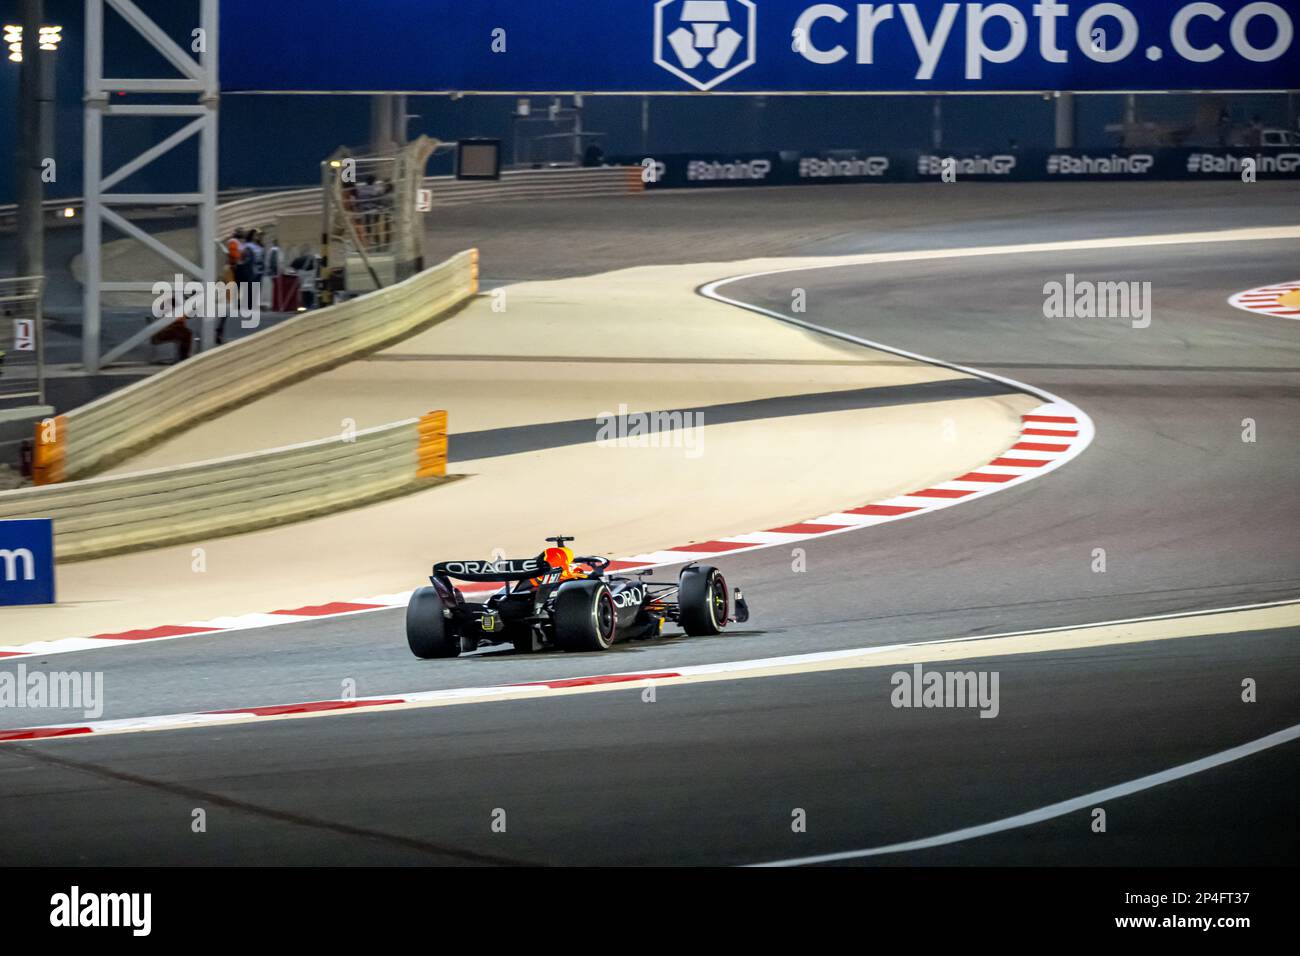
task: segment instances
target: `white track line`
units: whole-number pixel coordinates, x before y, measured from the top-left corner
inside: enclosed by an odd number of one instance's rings
[[[483,703],[542,698],[587,684],[587,690],[611,691],[633,687],[647,681],[664,687],[683,680],[715,679],[722,680],[780,677],[805,668],[833,669],[837,662],[935,646],[971,644],[971,653],[959,659],[980,660],[980,642],[1064,632],[1076,632],[1129,624],[1150,623],[1299,605],[1300,599],[1090,623],[1082,626],[1066,626],[828,651],[677,667],[645,672],[621,672],[539,680],[515,684],[466,687],[335,700],[266,704],[215,711],[177,713],[0,730],[0,744],[36,740],[78,739],[85,736],[173,730],[216,724],[254,723],[288,719],[308,719],[350,713],[374,713],[391,706],[432,707],[458,703]],[[1026,654],[1060,650],[1056,647],[1029,649]]]
[[[787,867],[846,861],[944,846],[1039,823],[1188,777],[1290,742],[1300,738],[1300,724],[1288,728],[1222,752],[1124,783],[1003,819],[926,838],[873,848],[774,861],[751,865],[761,867]]]

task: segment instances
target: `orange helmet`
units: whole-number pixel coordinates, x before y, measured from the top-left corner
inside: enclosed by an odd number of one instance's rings
[[[567,547],[551,547],[546,549],[543,555],[543,559],[553,568],[557,568],[567,570],[572,563],[575,555],[573,550]]]
[[[585,565],[574,565],[573,561],[575,554],[573,550],[567,547],[550,547],[543,552],[543,559],[551,568],[561,570],[561,582],[585,577],[593,570]],[[529,580],[535,586],[540,586],[543,578],[539,577]]]

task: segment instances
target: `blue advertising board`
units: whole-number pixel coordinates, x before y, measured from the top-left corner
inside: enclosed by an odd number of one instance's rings
[[[53,535],[53,521],[49,519],[25,519],[21,520],[0,520],[0,606],[55,604],[55,569]]]
[[[993,3],[922,1],[903,3],[816,2],[812,0],[340,0],[221,0],[221,84],[227,92],[786,93],[1282,90],[1300,88],[1300,59],[1295,32],[1300,0],[1215,0],[1128,0],[1094,3],[1071,0],[1009,0]]]

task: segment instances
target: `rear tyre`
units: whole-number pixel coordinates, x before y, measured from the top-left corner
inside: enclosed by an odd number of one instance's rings
[[[420,659],[448,658],[458,656],[460,652],[460,639],[444,615],[445,603],[435,587],[424,587],[415,591],[408,604],[406,619],[406,632],[409,646],[413,654]]]
[[[581,580],[567,582],[561,585],[556,594],[554,614],[556,644],[565,651],[600,651],[608,649],[615,641],[617,615],[611,592],[603,581]]]
[[[728,621],[730,609],[730,597],[725,580],[717,569],[709,566],[693,566],[683,570],[680,576],[678,598],[680,623],[688,636],[709,636],[721,633]]]

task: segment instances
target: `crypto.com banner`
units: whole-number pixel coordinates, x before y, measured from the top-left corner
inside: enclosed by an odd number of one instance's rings
[[[951,2],[863,3],[802,0],[274,0],[221,0],[221,80],[226,91],[449,92],[522,93],[803,93],[807,92],[1280,90],[1300,87],[1300,56],[1294,36],[1300,0],[1190,2],[1186,0]]]

